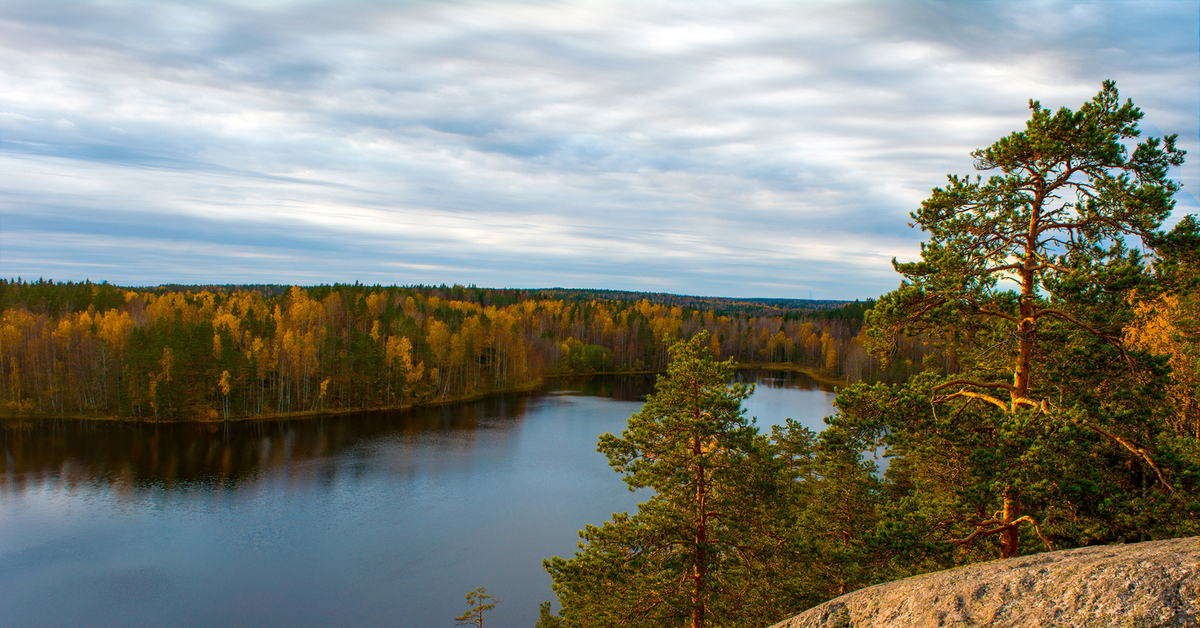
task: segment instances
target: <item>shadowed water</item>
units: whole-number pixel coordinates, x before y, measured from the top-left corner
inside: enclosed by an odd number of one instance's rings
[[[373,626],[450,627],[465,608],[464,593],[482,585],[503,601],[486,619],[492,628],[532,627],[539,602],[553,597],[541,560],[552,555],[571,555],[581,527],[606,521],[614,511],[633,510],[644,495],[631,494],[595,448],[600,433],[621,431],[629,415],[638,410],[653,381],[647,377],[598,377],[556,382],[543,391],[428,409],[299,420],[170,425],[61,421],[8,421],[0,424],[0,605],[6,626]],[[744,405],[763,427],[793,416],[818,430],[834,396],[800,374],[741,374],[760,383],[758,392]]]

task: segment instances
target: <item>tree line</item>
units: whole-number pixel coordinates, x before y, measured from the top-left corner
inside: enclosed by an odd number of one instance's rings
[[[4,414],[113,417],[147,421],[212,420],[393,407],[450,400],[529,386],[548,374],[662,371],[670,341],[708,331],[714,352],[748,363],[788,363],[827,377],[852,380],[904,378],[932,350],[926,342],[904,339],[905,359],[886,368],[865,351],[864,313],[870,305],[856,302],[829,311],[788,309],[727,300],[680,297],[682,305],[660,298],[601,299],[559,290],[542,292],[465,287],[335,285],[124,288],[106,284],[0,279],[0,401]]]

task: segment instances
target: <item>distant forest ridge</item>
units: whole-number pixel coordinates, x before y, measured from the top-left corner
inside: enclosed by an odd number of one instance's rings
[[[323,284],[299,287],[306,290],[320,288],[395,289],[489,305],[494,301],[516,302],[531,299],[559,299],[567,301],[605,300],[634,302],[644,300],[651,303],[725,313],[736,313],[756,315],[810,313],[829,318],[858,318],[873,305],[874,299],[869,298],[864,301],[776,298],[752,298],[684,295],[669,293],[602,289],[554,288],[481,288],[475,285],[399,285],[363,284],[356,282],[352,284]],[[31,286],[54,286],[70,288],[76,286],[109,286],[126,290],[147,291],[160,294],[170,292],[207,292],[227,294],[233,292],[257,292],[266,297],[286,295],[293,286],[289,284],[162,284],[155,286],[120,286],[103,281],[98,283],[88,281],[76,283],[40,279],[36,281],[0,280],[0,284],[23,284]],[[0,308],[10,304],[0,296]]]
[[[560,287],[530,291],[553,298],[592,300],[590,299],[634,301],[645,299],[653,303],[715,310],[741,312],[773,312],[780,313],[796,310],[807,311],[834,310],[855,302],[843,300],[826,300],[771,298],[737,298],[706,296],[693,296],[662,293],[593,289],[569,289]]]
[[[900,359],[885,367],[865,350],[864,316],[874,303],[767,299],[729,299],[614,291],[489,289],[472,286],[369,286],[355,283],[305,287],[269,285],[173,285],[130,289],[107,284],[0,279],[0,414],[117,417],[136,420],[209,420],[387,408],[451,400],[534,385],[541,377],[574,373],[663,371],[669,344],[707,330],[714,355],[752,364],[788,364],[820,376],[847,381],[901,379],[920,367],[931,348],[919,339],[908,339],[899,349]]]
[[[483,301],[484,294],[495,293],[510,294],[514,292],[519,293],[522,299],[561,299],[570,301],[587,300],[636,301],[645,299],[651,303],[718,311],[749,312],[773,312],[835,310],[859,301],[774,298],[742,298],[684,295],[670,293],[615,290],[610,289],[548,288],[480,288],[473,284],[466,286],[443,284],[439,286],[418,284],[406,286],[396,285],[391,287],[424,291],[437,291],[442,294],[449,294],[459,287],[463,288],[463,300]],[[155,288],[169,291],[218,292],[257,291],[267,296],[277,296],[285,294],[292,286],[279,284],[242,284],[206,285],[163,284]],[[385,287],[375,283],[372,287],[379,288]],[[333,284],[334,286],[362,284]],[[317,286],[300,286],[307,289]]]

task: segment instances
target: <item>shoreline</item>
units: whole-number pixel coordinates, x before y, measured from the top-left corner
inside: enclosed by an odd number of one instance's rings
[[[742,369],[762,371],[778,371],[803,373],[812,379],[823,384],[839,387],[849,386],[850,382],[846,380],[821,374],[819,369],[795,364],[790,362],[776,362],[772,363],[756,362],[744,362],[737,365],[738,370]],[[648,375],[665,373],[665,371],[643,370],[639,371],[625,370],[623,371],[596,371],[584,373],[552,373],[542,376],[547,379],[554,379],[576,377],[586,377],[596,375]]]
[[[639,371],[599,371],[584,373],[547,373],[526,384],[514,387],[484,391],[462,396],[401,405],[366,408],[350,408],[326,410],[305,410],[283,414],[207,419],[161,420],[105,415],[55,414],[0,414],[0,423],[17,422],[27,420],[58,420],[112,422],[153,425],[158,424],[202,424],[207,425],[233,422],[307,420],[371,412],[402,411],[420,407],[431,407],[465,403],[507,394],[529,392],[545,386],[547,380],[619,375],[657,375],[664,371],[643,370]],[[838,387],[849,385],[846,381],[821,375],[816,369],[789,363],[767,363],[752,362],[738,364],[739,369],[766,371],[800,372],[822,384]]]
[[[257,416],[241,416],[228,418],[163,420],[103,415],[57,414],[0,414],[0,423],[28,420],[66,420],[131,423],[131,424],[166,425],[200,424],[207,425],[233,422],[307,420],[372,412],[402,411],[420,407],[433,407],[474,401],[500,395],[533,391],[545,385],[545,377],[540,377],[525,385],[476,393],[469,395],[400,405],[365,408],[351,408],[320,410],[305,410],[282,414],[273,414]]]

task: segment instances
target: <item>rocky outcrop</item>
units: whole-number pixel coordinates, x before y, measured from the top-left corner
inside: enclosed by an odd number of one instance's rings
[[[1198,601],[1197,562],[1200,557],[1200,539],[1195,537],[1122,545],[1087,547],[982,563],[868,587],[827,602],[778,624],[772,628],[845,628],[1056,627],[1060,628],[1125,627],[1131,628],[1196,627]]]

